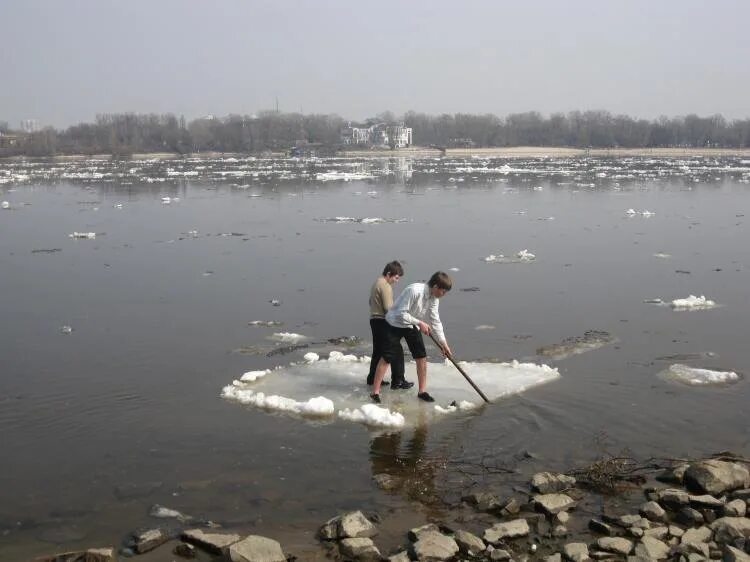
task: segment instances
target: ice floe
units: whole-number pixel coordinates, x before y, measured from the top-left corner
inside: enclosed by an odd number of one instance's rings
[[[2,203],[0,203],[0,207],[5,210],[9,210],[11,207],[10,203],[7,201],[2,201]]]
[[[290,332],[278,332],[271,335],[270,338],[277,341],[285,343],[296,343],[308,339],[307,337],[301,334]]]
[[[676,310],[698,310],[714,308],[716,304],[713,300],[707,299],[704,295],[698,296],[692,294],[685,298],[672,300],[670,304],[671,307]]]
[[[494,255],[496,254],[490,254],[482,259],[487,263],[527,263],[535,260],[537,256],[526,249],[518,251],[513,257],[507,257],[502,254]]]
[[[70,234],[69,233],[69,238],[78,239],[95,239],[96,237],[96,233],[94,232],[74,232]]]
[[[742,379],[740,375],[732,371],[719,371],[692,367],[682,364],[672,364],[669,368],[659,374],[664,378],[692,386],[722,385],[735,383]]]
[[[392,391],[384,386],[381,390],[382,405],[370,403],[369,393],[372,388],[365,385],[370,358],[332,350],[327,358],[322,358],[315,352],[306,352],[303,362],[296,362],[267,371],[251,371],[254,381],[245,376],[222,389],[221,396],[225,399],[256,407],[295,415],[351,421],[375,427],[398,427],[426,422],[450,414],[468,410],[481,404],[475,392],[448,361],[429,364],[429,391],[439,401],[432,406],[418,400],[415,392]],[[514,361],[505,363],[468,362],[461,365],[491,400],[519,393],[535,386],[547,383],[560,377],[558,370],[546,365]],[[416,366],[411,362],[406,365],[406,379],[416,381]]]

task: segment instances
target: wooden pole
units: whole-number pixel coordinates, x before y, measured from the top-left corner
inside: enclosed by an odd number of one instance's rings
[[[479,387],[477,386],[469,376],[463,369],[452,357],[447,357],[451,362],[470,384],[474,389],[483,399],[487,403],[491,402],[489,400]],[[442,350],[442,347],[438,341],[434,337],[430,331],[429,335],[433,342]]]

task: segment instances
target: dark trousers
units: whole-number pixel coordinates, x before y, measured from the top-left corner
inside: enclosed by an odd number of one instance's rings
[[[383,354],[387,342],[388,326],[386,320],[382,318],[371,318],[370,322],[373,344],[373,349],[368,377],[367,378],[367,384],[373,384],[376,367]],[[398,360],[398,358],[390,364],[391,368],[391,384],[402,382],[405,380],[404,372],[405,370],[403,352]]]

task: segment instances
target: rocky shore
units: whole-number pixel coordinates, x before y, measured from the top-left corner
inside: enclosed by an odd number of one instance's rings
[[[533,475],[526,489],[516,489],[512,496],[503,497],[489,491],[475,491],[464,496],[460,508],[469,508],[477,517],[461,517],[461,524],[436,521],[405,531],[402,546],[392,552],[383,552],[377,547],[381,516],[356,511],[340,514],[322,524],[318,531],[321,558],[343,561],[435,562],[442,561],[505,561],[584,562],[590,560],[604,560],[698,562],[706,560],[722,560],[726,562],[750,562],[750,473],[745,459],[723,460],[715,458],[673,465],[656,475],[652,482],[642,481],[636,494],[642,494],[642,503],[630,512],[615,513],[603,508],[596,514],[580,514],[579,507],[600,493],[570,475],[542,472]],[[256,535],[243,536],[206,522],[177,531],[155,528],[131,533],[120,547],[95,548],[40,557],[35,562],[108,562],[165,549],[165,559],[229,560],[233,562],[270,562],[305,561],[305,555],[288,552],[275,539]],[[378,486],[388,488],[387,475],[375,475]]]

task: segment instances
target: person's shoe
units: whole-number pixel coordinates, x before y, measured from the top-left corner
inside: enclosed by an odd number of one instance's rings
[[[391,389],[394,390],[402,390],[400,389],[406,390],[412,388],[414,385],[414,383],[409,381],[403,380],[402,381],[394,382],[391,383]]]
[[[370,397],[374,403],[380,404],[381,403],[381,399],[379,394],[372,393],[374,394],[370,394]]]
[[[428,402],[434,402],[435,400],[429,393],[425,391],[425,392],[418,393],[418,398],[423,401]]]

